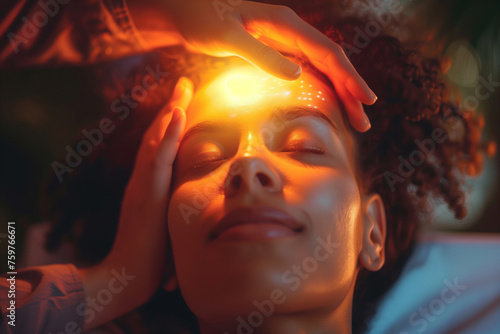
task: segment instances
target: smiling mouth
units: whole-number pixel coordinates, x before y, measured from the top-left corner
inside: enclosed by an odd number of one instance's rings
[[[216,239],[222,241],[256,241],[268,239],[275,239],[293,236],[299,233],[303,230],[303,226],[289,214],[284,211],[271,207],[245,207],[232,210],[215,225],[210,232],[210,237],[212,240]]]

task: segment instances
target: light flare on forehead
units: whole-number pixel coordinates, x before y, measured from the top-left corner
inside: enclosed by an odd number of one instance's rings
[[[289,104],[298,104],[314,108],[320,108],[328,102],[323,88],[317,85],[304,81],[302,78],[295,81],[289,81],[276,78],[252,66],[231,69],[214,79],[207,87],[207,92],[211,98],[217,100],[223,105],[232,108],[239,113],[244,112],[251,112],[260,106],[286,103]],[[231,117],[236,115],[228,115]]]

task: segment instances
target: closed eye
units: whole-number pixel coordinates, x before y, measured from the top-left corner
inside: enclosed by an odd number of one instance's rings
[[[293,142],[286,145],[281,151],[282,152],[294,154],[299,153],[309,153],[321,155],[325,153],[326,151],[324,147],[321,147],[316,145],[312,145],[302,142],[298,141],[300,142]]]
[[[200,159],[195,163],[192,166],[193,169],[199,169],[212,166],[214,164],[223,162],[227,158],[218,152],[208,152],[210,153],[205,153],[201,155]]]

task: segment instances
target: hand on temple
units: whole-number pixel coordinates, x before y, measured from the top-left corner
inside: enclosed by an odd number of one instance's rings
[[[301,67],[286,58],[277,50],[305,54],[313,65],[326,74],[334,86],[346,109],[350,124],[357,130],[363,132],[371,127],[361,103],[372,104],[376,101],[376,96],[354,68],[340,46],[335,43],[303,20],[292,10],[285,6],[278,6],[248,1],[176,0],[150,0],[144,1],[128,0],[128,5],[137,27],[147,42],[153,47],[182,44],[191,52],[199,52],[214,56],[240,56],[269,73],[282,79],[293,80],[299,78],[301,71]]]
[[[185,112],[190,102],[193,91],[193,84],[188,78],[180,78],[170,101],[158,115],[144,135],[131,178],[128,182],[122,203],[119,226],[113,247],[110,253],[102,263],[87,269],[79,269],[87,298],[95,298],[99,291],[107,286],[113,269],[119,272],[124,270],[126,274],[135,277],[127,287],[126,293],[116,295],[111,302],[114,304],[97,313],[91,323],[86,323],[84,331],[109,321],[134,309],[147,301],[159,287],[164,276],[167,256],[167,211],[173,164],[184,128],[186,119]]]

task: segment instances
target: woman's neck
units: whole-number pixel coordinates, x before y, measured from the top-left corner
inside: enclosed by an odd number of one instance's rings
[[[199,318],[199,323],[201,334],[351,334],[351,325],[352,297],[345,299],[343,304],[335,308],[311,310],[304,312],[285,314],[273,314],[268,317],[263,316],[262,313],[252,313],[245,316],[235,317],[232,320],[225,323],[215,324],[204,322]]]

